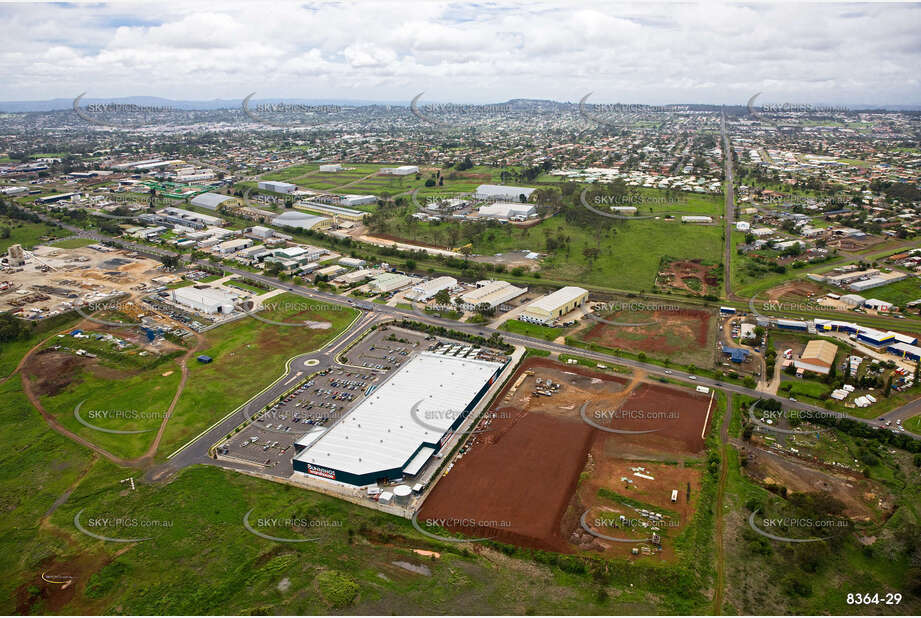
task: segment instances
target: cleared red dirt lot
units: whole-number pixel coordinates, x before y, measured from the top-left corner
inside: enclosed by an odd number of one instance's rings
[[[581,474],[586,473],[582,486],[603,487],[622,492],[611,466],[616,464],[619,471],[626,457],[647,452],[663,459],[692,455],[703,447],[702,431],[710,398],[690,391],[597,373],[582,367],[564,365],[545,359],[531,359],[509,380],[492,409],[497,415],[486,432],[473,437],[447,474],[440,479],[420,510],[419,521],[441,520],[442,527],[472,537],[488,537],[511,544],[566,553],[586,550],[572,541],[573,523],[578,521],[581,506],[598,504],[588,495],[576,496]],[[679,411],[679,417],[652,434],[626,435],[596,429],[581,418],[583,403],[590,412],[595,404],[614,410]],[[648,420],[612,418],[607,426],[618,429],[649,428]],[[536,395],[537,378],[560,385],[552,396]],[[596,544],[592,549],[603,552],[607,547]]]

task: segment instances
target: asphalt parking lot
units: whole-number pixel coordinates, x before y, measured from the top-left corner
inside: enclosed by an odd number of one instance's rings
[[[372,370],[379,373],[387,373],[399,367],[407,361],[416,353],[432,348],[436,341],[434,337],[419,333],[391,327],[384,327],[375,331],[360,341],[345,354],[347,365]]]
[[[372,332],[344,354],[342,360],[347,364],[335,364],[305,379],[279,401],[272,404],[255,417],[249,425],[219,446],[218,456],[243,461],[262,467],[264,472],[281,477],[289,477],[293,472],[292,459],[295,454],[295,441],[318,428],[329,428],[349,413],[354,406],[378,387],[397,369],[419,352],[438,348],[444,343],[456,343],[412,331],[388,327]]]

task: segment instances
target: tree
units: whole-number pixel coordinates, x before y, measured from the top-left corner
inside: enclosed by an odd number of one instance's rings
[[[582,250],[583,256],[587,258],[591,265],[600,255],[600,250],[595,247],[587,247]]]
[[[164,255],[160,257],[161,262],[166,269],[170,270],[174,269],[178,267],[180,263],[180,259],[178,255]]]
[[[437,292],[434,297],[435,301],[440,305],[448,305],[450,302],[450,295],[448,289],[442,289]]]

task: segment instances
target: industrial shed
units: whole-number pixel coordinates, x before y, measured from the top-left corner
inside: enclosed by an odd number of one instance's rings
[[[224,314],[231,313],[234,309],[235,296],[214,288],[207,287],[189,286],[172,290],[172,300],[179,304],[207,314],[219,313]]]
[[[537,299],[528,304],[519,318],[523,321],[541,324],[547,324],[584,304],[588,297],[588,291],[582,288],[571,286],[566,286],[546,296]]]
[[[823,340],[812,340],[807,345],[799,359],[794,361],[794,365],[799,368],[821,374],[827,375],[834,363],[837,352],[837,347],[834,343]]]

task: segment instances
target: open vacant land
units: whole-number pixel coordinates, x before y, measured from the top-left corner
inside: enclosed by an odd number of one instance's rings
[[[545,359],[528,359],[497,397],[489,430],[474,437],[423,505],[420,519],[464,520],[475,523],[443,526],[471,537],[487,537],[513,544],[568,553],[584,551],[606,552],[616,545],[601,538],[582,538],[580,516],[585,510],[600,504],[596,496],[602,488],[609,492],[624,491],[615,470],[628,464],[629,457],[637,467],[648,455],[673,462],[700,453],[711,404],[710,398],[682,390],[598,373],[579,366],[564,365]],[[633,501],[659,505],[658,486],[646,485],[646,479]],[[697,472],[690,469],[680,473],[682,485],[668,488],[681,490],[686,497],[688,483],[697,488]],[[679,481],[666,473],[661,482],[671,485]],[[584,490],[585,479],[592,479],[594,489]],[[691,511],[685,508],[683,518],[689,520]],[[608,553],[622,555],[621,547]]]
[[[586,321],[590,326],[576,335],[578,340],[611,348],[646,354],[651,357],[670,360],[683,364],[693,364],[706,367],[714,362],[715,315],[713,311],[702,309],[679,308],[675,310],[662,308],[651,311],[625,310],[608,312],[598,316],[610,323]],[[628,324],[637,326],[617,325]]]

